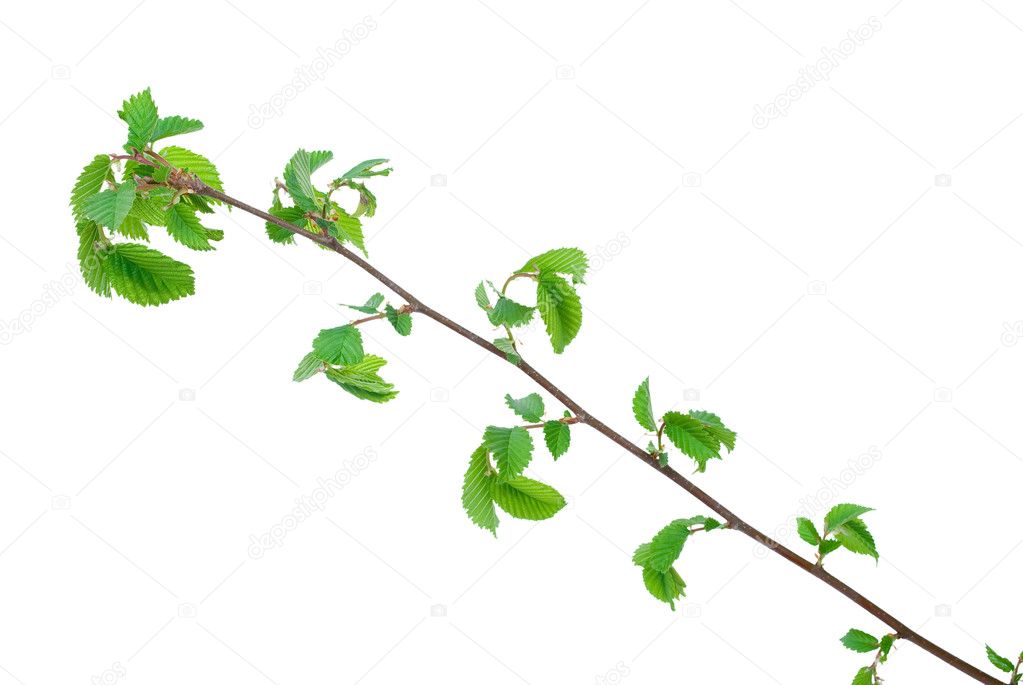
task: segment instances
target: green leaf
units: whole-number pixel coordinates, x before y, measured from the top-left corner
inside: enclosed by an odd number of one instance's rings
[[[268,212],[273,216],[300,227],[304,227],[306,222],[304,213],[299,207],[284,207],[281,203],[278,195],[275,191],[272,205]],[[267,220],[265,226],[268,237],[274,242],[281,244],[293,244],[296,240],[293,232]]]
[[[299,149],[292,157],[286,166],[284,172],[285,185],[294,202],[295,206],[307,212],[317,212],[321,210],[315,201],[316,192],[311,183],[312,163],[310,153],[303,149]]]
[[[135,199],[135,185],[131,182],[121,183],[116,190],[105,190],[89,197],[83,203],[84,215],[102,225],[115,230],[118,229],[131,210]]]
[[[130,151],[134,148],[140,151],[146,149],[151,140],[159,119],[157,109],[149,88],[132,96],[124,102],[122,108],[118,113],[119,117],[128,124],[128,137],[125,149]]]
[[[79,238],[78,258],[83,279],[90,289],[104,297],[111,297],[111,285],[100,254],[107,244],[100,228],[96,223],[83,217],[76,223],[76,228]]]
[[[167,226],[167,212],[164,208],[171,200],[173,196],[169,190],[165,193],[157,189],[153,189],[144,194],[137,193],[129,215],[136,218],[142,222],[151,226]]]
[[[335,223],[337,231],[336,237],[341,240],[350,242],[358,248],[364,255],[368,255],[365,245],[365,240],[361,222],[358,218],[350,215],[338,208],[338,219]]]
[[[505,359],[516,366],[521,360],[521,358],[516,351],[512,342],[509,338],[499,338],[494,340],[493,344],[502,352],[505,354]]]
[[[373,167],[383,164],[389,161],[388,159],[374,159],[364,161],[358,164],[338,178],[334,184],[339,185],[344,181],[359,178],[366,178],[374,176],[387,176],[394,169],[388,168],[380,170],[373,170]]]
[[[665,572],[661,572],[649,567],[643,567],[642,574],[644,583],[648,591],[656,598],[669,604],[673,612],[675,608],[674,600],[685,596],[685,583],[675,569],[671,568]]]
[[[523,305],[512,300],[502,295],[498,297],[497,303],[488,313],[488,317],[491,323],[496,326],[501,326],[516,327],[526,325],[532,318],[534,308]]]
[[[494,500],[492,494],[492,482],[496,480],[491,472],[487,451],[484,446],[479,446],[471,456],[469,466],[464,477],[462,496],[462,505],[470,520],[478,526],[491,532],[496,538],[496,532],[499,522],[494,505]]]
[[[552,420],[544,423],[543,430],[545,442],[555,461],[561,456],[566,453],[570,445],[570,429],[569,425],[561,421]]]
[[[383,380],[376,372],[387,363],[385,359],[372,355],[365,355],[360,362],[341,367],[331,367],[326,370],[327,377],[351,394],[359,398],[379,403],[385,402],[395,398],[398,394],[393,385]]]
[[[821,538],[813,522],[807,518],[800,516],[797,520],[797,530],[799,537],[809,544],[815,546],[820,545]]]
[[[678,558],[686,541],[690,534],[689,526],[694,524],[690,519],[678,519],[670,523],[659,531],[649,543],[644,543],[638,547],[633,556],[634,564],[652,568],[660,572],[666,572]]]
[[[102,266],[115,292],[131,302],[145,306],[163,304],[194,293],[194,276],[190,267],[144,245],[131,243],[113,245],[101,256]]]
[[[300,362],[293,375],[293,381],[300,382],[309,379],[319,372],[323,370],[323,363],[315,351],[307,353]]]
[[[202,122],[198,120],[175,115],[158,119],[152,138],[153,142],[169,137],[194,132],[201,130],[204,126]]]
[[[863,631],[856,629],[850,629],[840,640],[845,647],[853,651],[861,653],[867,653],[877,650],[880,646],[878,639],[871,635]]]
[[[877,560],[879,556],[873,538],[862,519],[854,518],[834,529],[835,538],[847,549],[855,553],[871,556]]]
[[[544,322],[555,353],[561,354],[567,345],[575,338],[581,326],[582,318],[582,309],[580,300],[574,289],[568,282],[559,276],[542,273],[537,280],[537,307]]]
[[[412,317],[410,313],[400,312],[389,304],[385,308],[385,314],[388,321],[399,335],[406,336],[410,335],[412,328]]]
[[[649,431],[657,431],[654,415],[649,387],[649,376],[638,387],[634,395],[632,404],[634,415],[638,423],[645,429]]]
[[[531,460],[533,445],[532,439],[527,430],[520,427],[505,428],[489,426],[485,429],[484,438],[484,444],[489,452],[493,454],[498,469],[502,477],[506,479],[520,475]]]
[[[358,205],[353,216],[358,217],[364,215],[368,217],[374,216],[377,208],[377,198],[364,184],[353,181],[349,181],[348,186],[356,190],[360,196]]]
[[[313,342],[313,350],[318,355],[319,359],[329,364],[338,364],[351,365],[363,361],[364,355],[361,332],[351,324],[338,327],[321,330]]]
[[[873,685],[874,681],[874,670],[870,667],[862,667],[857,673],[853,680],[851,685]]]
[[[78,177],[72,191],[70,203],[75,220],[79,221],[85,216],[84,207],[85,201],[101,191],[106,181],[113,181],[113,176],[110,157],[106,155],[97,155],[82,171]]]
[[[559,248],[548,251],[529,260],[519,271],[520,272],[559,273],[571,276],[573,283],[582,283],[588,267],[588,261],[585,253],[577,248]]]
[[[698,420],[703,424],[705,429],[731,452],[735,448],[736,433],[726,427],[718,416],[710,412],[698,410],[690,410],[687,415]]]
[[[832,539],[821,540],[818,546],[819,551],[822,557],[827,555],[841,547],[843,545],[838,540]]]
[[[707,462],[711,459],[719,459],[720,441],[708,431],[704,423],[693,417],[675,412],[667,412],[662,419],[665,425],[664,433],[679,450],[696,461],[699,473],[705,471]]]
[[[1008,659],[999,655],[990,646],[985,645],[987,657],[991,664],[1002,671],[1011,673],[1015,668],[1013,663]]]
[[[879,663],[885,663],[896,638],[890,634],[886,634],[880,639],[879,654]]]
[[[859,505],[843,503],[835,505],[826,515],[824,519],[825,529],[825,535],[848,521],[858,517],[867,512],[873,511],[873,509]]]
[[[510,409],[526,421],[531,423],[538,422],[542,419],[544,412],[544,404],[540,395],[536,393],[532,393],[520,399],[513,399],[510,394],[505,394],[505,402]]]
[[[214,246],[210,244],[211,240],[217,241],[223,237],[222,232],[209,229],[201,225],[194,210],[180,203],[171,207],[167,214],[167,232],[174,240],[191,249],[199,251],[206,251],[213,250]]]
[[[475,300],[479,307],[485,311],[492,309],[486,290],[484,282],[481,281],[475,289]]]
[[[340,305],[370,315],[379,313],[378,308],[384,301],[384,296],[380,293],[375,293],[368,299],[364,305]]]
[[[209,186],[219,191],[224,190],[217,168],[209,159],[199,154],[178,146],[169,146],[159,151],[159,154],[175,167],[191,172]]]
[[[149,236],[147,228],[143,222],[129,213],[117,230],[118,233],[131,239],[149,241]]]
[[[566,502],[560,493],[549,485],[521,476],[491,480],[491,491],[494,501],[506,512],[515,518],[530,520],[542,520],[550,518],[564,507]]]

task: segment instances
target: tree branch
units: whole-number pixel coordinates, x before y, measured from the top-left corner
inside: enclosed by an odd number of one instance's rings
[[[656,455],[652,455],[595,417],[524,360],[520,360],[515,366],[570,410],[578,421],[591,427],[687,492],[724,519],[728,527],[746,535],[846,597],[870,614],[892,628],[898,637],[914,644],[966,675],[985,685],[1005,685],[1003,682],[957,657],[929,640],[839,579],[749,524],[676,470],[659,465]],[[182,189],[219,200],[336,252],[355,264],[392,291],[406,300],[408,311],[423,314],[485,350],[505,360],[505,354],[490,342],[430,307],[364,259],[330,236],[309,231],[215,190],[193,176],[182,174],[172,181]]]

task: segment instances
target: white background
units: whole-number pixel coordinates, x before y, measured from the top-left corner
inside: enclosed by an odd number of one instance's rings
[[[367,348],[392,360],[385,373],[402,395],[383,407],[355,400],[320,378],[299,386],[289,377],[317,331],[349,318],[335,303],[361,301],[378,288],[364,273],[311,246],[271,246],[259,221],[237,211],[213,220],[228,236],[215,254],[189,254],[161,234],[153,242],[197,270],[198,295],[154,310],[98,298],[77,280],[76,238],[65,198],[79,170],[94,154],[118,150],[125,128],[113,115],[126,95],[151,85],[162,113],[200,117],[207,129],[180,142],[215,159],[233,196],[266,207],[274,177],[297,147],[332,149],[335,173],[366,157],[391,157],[396,173],[375,183],[381,209],[367,225],[371,260],[427,302],[485,335],[492,334],[471,293],[480,278],[498,279],[545,248],[576,244],[592,254],[582,333],[559,358],[535,328],[524,335],[524,354],[595,415],[646,444],[630,413],[630,394],[649,373],[657,409],[702,407],[719,413],[741,436],[736,451],[697,480],[747,520],[811,555],[792,532],[792,516],[808,511],[817,520],[835,500],[867,504],[882,561],[836,552],[831,570],[942,645],[984,668],[983,641],[1012,657],[1023,647],[1019,618],[1023,343],[1023,230],[1019,208],[1023,10],[1008,1],[824,3],[495,3],[240,3],[8,3],[0,13],[0,59],[5,65],[0,123],[5,217],[0,233],[2,428],[0,438],[0,683],[391,683],[412,680],[465,683],[847,682],[866,661],[837,642],[852,625],[879,634],[884,627],[825,586],[731,532],[692,540],[679,564],[690,594],[676,614],[648,596],[628,554],[670,519],[707,511],[591,430],[575,429],[570,453],[555,465],[540,449],[531,471],[569,496],[571,507],[538,526],[505,517],[497,541],[467,522],[459,503],[462,473],[485,424],[512,422],[501,397],[535,390],[525,376],[426,319],[400,339],[385,325],[365,327]],[[249,556],[250,539],[280,526],[295,502],[368,449],[377,458],[259,560]],[[756,105],[767,105],[873,15],[882,27],[764,128],[752,125]],[[971,682],[907,644],[883,670],[890,684]],[[299,94],[284,87],[329,47],[357,31],[364,37]],[[250,109],[274,101],[276,115],[256,122]]]

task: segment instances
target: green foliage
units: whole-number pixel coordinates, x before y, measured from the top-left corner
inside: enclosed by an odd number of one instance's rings
[[[562,495],[550,486],[523,476],[516,476],[508,478],[495,479],[490,483],[493,500],[507,513],[514,517],[529,520],[543,520],[551,517],[563,508],[566,503]]]
[[[521,359],[515,348],[512,340],[508,338],[498,338],[493,341],[493,343],[499,350],[505,354],[505,357],[511,364],[518,365]]]
[[[873,510],[871,508],[854,504],[842,503],[836,505],[825,515],[823,533],[819,533],[813,523],[805,518],[797,518],[797,530],[801,538],[809,544],[817,547],[819,564],[829,554],[842,547],[854,553],[870,556],[877,561],[879,557],[874,538],[860,516]]]
[[[335,180],[333,185],[340,186],[345,182],[358,178],[368,178],[374,176],[387,176],[394,170],[390,167],[374,171],[374,167],[387,163],[389,159],[373,159],[361,162]]]
[[[1008,659],[1000,655],[992,649],[989,645],[985,645],[986,653],[988,659],[990,663],[1000,670],[1011,674],[1015,668],[1014,664]],[[1021,659],[1023,659],[1023,654],[1021,654]]]
[[[544,404],[540,395],[536,393],[532,393],[520,399],[513,399],[510,394],[505,394],[505,402],[510,409],[526,421],[534,423],[541,421],[544,414]]]
[[[873,685],[875,672],[872,667],[864,667],[859,669],[852,682],[851,685]]]
[[[378,314],[380,305],[383,304],[385,297],[380,293],[374,293],[366,302],[364,305],[341,305],[349,308],[369,315]]]
[[[462,505],[468,516],[473,523],[495,535],[499,522],[495,509],[492,491],[492,485],[496,480],[491,467],[487,451],[484,446],[480,446],[471,455],[469,467],[464,476],[462,496]]]
[[[121,184],[115,189],[104,190],[85,199],[82,205],[85,216],[101,225],[114,230],[118,229],[131,210],[135,199],[135,188],[134,184],[127,182]]]
[[[143,306],[164,304],[194,293],[194,276],[190,267],[146,246],[140,244],[127,243],[112,245],[99,256],[106,277],[115,292],[129,301]]]
[[[505,479],[512,478],[520,475],[531,460],[533,447],[532,439],[527,430],[519,426],[508,428],[489,426],[485,429],[483,441],[487,451],[493,455],[500,475]]]
[[[498,297],[497,301],[493,308],[488,312],[488,317],[491,323],[496,326],[501,326],[516,327],[526,325],[531,320],[535,308],[526,306],[516,302],[502,295]]]
[[[410,335],[412,328],[412,315],[406,312],[401,312],[397,310],[389,304],[385,308],[385,315],[388,321],[399,335],[404,336]]]
[[[140,93],[133,95],[123,103],[122,109],[118,112],[118,116],[128,125],[128,136],[124,149],[130,152],[134,149],[141,151],[147,148],[152,140],[159,121],[157,107],[151,95],[150,89],[148,88]]]
[[[850,629],[841,639],[842,644],[847,648],[855,652],[864,653],[872,652],[880,648],[880,643],[877,638],[863,631],[856,629]]]
[[[672,411],[665,414],[662,418],[664,433],[677,448],[696,462],[698,472],[705,471],[708,461],[721,458],[720,450],[723,444],[730,452],[734,447],[735,433],[725,427],[718,417],[707,412],[693,410],[686,414]]]
[[[97,155],[82,171],[78,177],[72,191],[70,203],[75,220],[80,221],[85,215],[85,201],[100,192],[106,182],[114,183],[114,176],[111,169],[111,161],[108,155]]]
[[[330,364],[341,364],[348,365],[355,364],[363,360],[364,356],[361,333],[356,327],[348,325],[321,330],[313,342],[313,350],[323,362]]]
[[[199,154],[178,146],[170,146],[158,151],[160,155],[176,168],[183,169],[194,174],[205,183],[216,190],[223,191],[223,185],[218,170],[210,160]]]
[[[649,431],[657,431],[656,425],[649,387],[649,376],[640,384],[635,393],[633,399],[633,412],[636,419],[640,426]]]
[[[285,167],[283,174],[287,190],[296,207],[306,212],[314,213],[321,211],[316,202],[317,193],[313,187],[311,177],[313,169],[311,154],[304,149],[300,149],[294,154]],[[322,160],[325,155],[330,153],[322,153],[317,157]]]
[[[475,299],[478,306],[485,311],[488,311],[492,309],[484,282],[481,281],[477,286],[475,290]]]
[[[541,254],[528,260],[518,272],[532,272],[570,275],[574,284],[582,283],[588,267],[588,261],[585,253],[577,248],[557,248]]]
[[[797,531],[801,539],[811,545],[815,546],[820,544],[822,539],[812,521],[804,517],[799,517],[797,520]]]
[[[541,272],[537,280],[537,307],[544,322],[555,353],[561,354],[567,345],[575,338],[581,328],[582,318],[581,302],[575,290],[565,279],[553,274]]]
[[[326,376],[345,390],[358,398],[380,403],[394,399],[398,394],[393,385],[385,381],[377,374],[378,370],[386,364],[385,359],[372,355],[365,355],[359,362],[339,367],[329,366],[325,372]]]
[[[209,242],[223,240],[223,232],[218,230],[212,230],[202,226],[194,210],[180,203],[171,207],[167,214],[167,230],[169,235],[178,242],[194,250],[203,251],[213,250],[214,246]]]
[[[159,118],[151,139],[154,142],[168,137],[195,132],[201,130],[204,126],[202,122],[198,120],[175,115]]]
[[[633,563],[642,567],[644,584],[654,597],[669,604],[674,611],[674,600],[684,595],[685,584],[673,565],[679,557],[686,541],[695,532],[700,530],[709,531],[723,527],[719,521],[703,516],[697,516],[689,518],[675,520],[663,528],[648,542],[639,545],[633,554]]]
[[[300,382],[308,379],[324,369],[324,363],[316,352],[312,351],[307,354],[300,362],[293,375],[293,381]]]
[[[552,420],[544,423],[543,428],[543,432],[546,445],[555,461],[569,450],[571,434],[570,436],[570,426],[562,421]]]

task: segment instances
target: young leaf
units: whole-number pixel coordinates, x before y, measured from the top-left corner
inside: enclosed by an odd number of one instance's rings
[[[573,287],[564,279],[555,275],[543,273],[537,278],[537,307],[544,322],[555,353],[561,354],[567,345],[575,338],[581,326],[582,318],[582,309],[580,300]]]
[[[491,491],[494,501],[505,511],[514,517],[529,520],[543,520],[551,517],[563,508],[566,503],[562,495],[553,488],[543,483],[521,476],[516,476],[511,478],[491,480]]]
[[[887,658],[896,638],[891,634],[886,634],[880,639],[879,656],[879,662],[883,663],[887,661]]]
[[[570,445],[570,426],[564,422],[551,420],[544,423],[543,430],[545,442],[555,461],[561,456],[566,453]]]
[[[149,236],[146,225],[138,218],[129,213],[117,230],[118,233],[128,238],[138,240],[149,241]]]
[[[146,246],[132,243],[112,245],[101,257],[104,271],[115,292],[131,302],[145,306],[163,304],[194,293],[194,276],[190,267]]]
[[[496,532],[499,522],[495,509],[493,497],[491,493],[492,483],[495,479],[491,472],[486,447],[480,445],[471,456],[469,466],[464,477],[462,496],[462,505],[470,520],[478,526],[489,531],[496,537]]]
[[[841,547],[842,543],[834,539],[822,539],[818,546],[818,549],[822,557],[826,556]]]
[[[649,431],[657,431],[652,405],[649,387],[649,376],[638,387],[634,395],[632,404],[634,415],[638,423],[645,429]]]
[[[194,174],[205,183],[216,190],[223,191],[223,186],[217,169],[211,161],[203,156],[181,147],[171,146],[160,150],[159,154],[175,167],[186,170]]]
[[[511,363],[516,365],[521,361],[521,357],[517,353],[510,338],[498,338],[493,341],[493,343],[499,350],[505,354],[505,358]]]
[[[689,526],[694,524],[690,519],[678,519],[670,523],[659,531],[649,543],[644,543],[638,547],[633,556],[634,564],[649,567],[661,572],[666,572],[678,558],[686,541],[690,534]]]
[[[171,208],[167,213],[167,230],[169,235],[178,242],[194,250],[203,251],[213,250],[210,240],[220,240],[223,236],[223,232],[209,229],[201,225],[194,210],[181,203],[171,206]]]
[[[82,171],[78,177],[72,191],[70,203],[75,220],[79,221],[85,216],[84,209],[84,201],[102,191],[105,181],[113,180],[110,157],[106,155],[97,155]]]
[[[577,248],[559,248],[548,251],[529,260],[519,271],[523,272],[556,273],[571,275],[573,283],[582,283],[588,267],[588,261],[585,253]]]
[[[300,382],[312,377],[322,370],[324,365],[315,351],[307,353],[300,362],[293,375],[293,381]]]
[[[999,655],[990,646],[985,645],[987,656],[990,663],[1000,670],[1002,671],[1011,673],[1015,667],[1013,663],[1008,659]]]
[[[364,215],[368,217],[374,216],[377,206],[377,201],[376,197],[364,184],[349,180],[347,185],[359,193],[359,203],[354,213],[355,218]]]
[[[803,516],[797,519],[797,530],[799,537],[809,544],[815,546],[820,545],[821,538],[813,522]]]
[[[111,297],[111,284],[100,255],[100,250],[105,249],[106,241],[98,224],[83,217],[76,225],[79,241],[78,258],[83,279],[90,289],[104,297]]]
[[[855,553],[871,556],[877,560],[879,556],[873,538],[862,519],[856,518],[847,521],[833,530],[835,539],[839,541],[843,547]]]
[[[321,211],[316,202],[316,192],[311,183],[312,164],[310,153],[302,148],[295,153],[287,164],[283,174],[286,187],[294,202],[295,206],[306,212],[316,212]]]
[[[334,183],[338,185],[345,181],[358,178],[366,178],[374,176],[387,176],[393,169],[388,167],[380,170],[373,170],[373,167],[383,164],[389,161],[388,159],[373,159],[361,162],[338,178]]]
[[[845,647],[853,651],[861,653],[867,653],[877,650],[880,646],[878,639],[871,635],[863,631],[856,629],[850,629],[840,640]]]
[[[362,361],[364,357],[361,332],[355,327],[350,325],[345,325],[339,327],[321,330],[313,342],[313,350],[318,355],[319,359],[329,364],[338,364],[351,365]]]
[[[372,355],[365,355],[361,361],[340,368],[331,367],[326,370],[327,377],[351,394],[359,398],[379,403],[385,402],[395,398],[398,394],[393,385],[383,380],[376,372],[387,363],[385,359]]]
[[[388,321],[399,335],[404,336],[410,335],[412,328],[412,318],[411,314],[404,312],[400,312],[389,304],[385,308],[385,314]]]
[[[831,532],[848,521],[858,517],[867,512],[873,511],[873,509],[859,505],[842,503],[835,505],[825,516],[824,520],[825,526],[825,534]]]
[[[643,581],[648,591],[656,598],[669,604],[673,612],[675,608],[674,601],[680,597],[684,597],[685,582],[673,567],[664,573],[649,567],[644,566],[642,571]]]
[[[125,149],[129,151],[136,149],[140,151],[145,150],[151,141],[158,122],[158,112],[148,87],[146,90],[132,96],[124,102],[122,108],[118,113],[119,117],[128,124],[128,137]]]
[[[366,302],[364,305],[340,305],[370,315],[379,313],[379,307],[384,301],[384,296],[380,293],[374,293]]]
[[[532,318],[534,308],[520,304],[504,296],[499,296],[496,304],[488,313],[488,317],[491,323],[496,326],[502,326],[515,327],[527,324]]]
[[[493,454],[498,470],[503,478],[512,478],[520,475],[531,460],[533,446],[532,439],[527,430],[520,427],[504,428],[492,426],[487,426],[484,435],[484,444],[489,452]]]
[[[158,119],[152,138],[153,142],[169,137],[194,132],[201,130],[204,126],[202,122],[198,120],[175,115]]]
[[[505,401],[508,407],[514,412],[528,422],[538,422],[542,419],[544,412],[544,404],[540,395],[536,393],[532,393],[520,399],[513,399],[510,394],[505,394]]]
[[[851,685],[873,685],[874,681],[874,670],[870,667],[862,667],[857,673],[853,680]]]
[[[718,416],[710,412],[699,410],[692,410],[688,412],[689,416],[696,419],[702,423],[706,431],[726,447],[729,452],[734,451],[736,437],[736,433],[727,428]]]
[[[83,211],[86,216],[101,225],[114,230],[118,229],[131,210],[135,199],[135,184],[131,182],[121,183],[116,190],[105,190],[89,197],[83,203]]]
[[[675,412],[668,412],[662,418],[665,425],[664,433],[679,450],[696,461],[699,473],[705,471],[707,462],[711,459],[719,459],[720,441],[708,431],[704,423],[695,418]]]
[[[363,231],[361,221],[357,218],[348,214],[339,208],[335,208],[338,213],[338,219],[334,222],[336,230],[336,237],[340,240],[350,242],[358,248],[364,255],[368,255],[365,245],[365,240]]]
[[[268,212],[273,216],[300,227],[305,227],[306,223],[304,212],[299,207],[285,207],[281,204],[279,194],[275,191],[272,204]],[[281,244],[293,244],[295,240],[294,233],[268,220],[265,225],[268,237],[274,242]]]
[[[477,305],[486,312],[492,309],[486,290],[484,282],[481,281],[476,288],[474,292]]]

